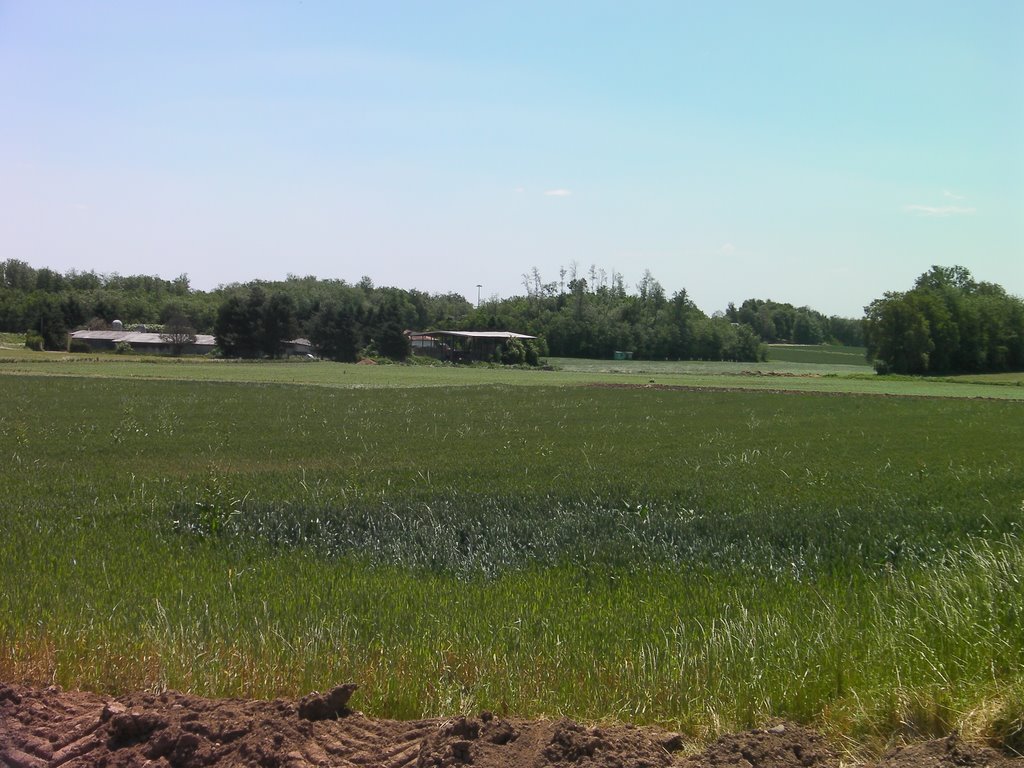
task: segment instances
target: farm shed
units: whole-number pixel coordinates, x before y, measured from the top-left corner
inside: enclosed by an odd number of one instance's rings
[[[142,354],[173,354],[173,347],[163,339],[161,333],[116,330],[80,330],[69,333],[69,341],[76,340],[84,341],[93,351],[111,351],[121,342],[129,344],[134,352]],[[215,335],[197,334],[195,342],[184,347],[180,353],[190,355],[203,355],[212,352],[216,345]],[[282,342],[282,351],[286,356],[311,356],[314,350],[309,339],[299,338]]]
[[[134,352],[148,354],[173,354],[172,345],[162,339],[160,333],[114,330],[80,330],[69,333],[69,343],[74,340],[83,341],[94,351],[111,351],[120,343],[128,343]],[[216,344],[214,335],[197,334],[195,343],[184,346],[181,354],[200,355],[212,352]]]
[[[305,356],[310,357],[314,356],[314,349],[312,343],[307,339],[302,337],[288,341],[282,342],[285,356]]]
[[[469,362],[490,360],[502,345],[506,344],[510,339],[533,340],[535,336],[505,331],[462,331],[436,330],[438,331],[408,332],[414,354],[428,355],[437,359],[453,362]]]

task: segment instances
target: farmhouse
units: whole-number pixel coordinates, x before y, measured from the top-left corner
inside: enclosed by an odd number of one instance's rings
[[[491,360],[502,345],[507,344],[510,339],[531,340],[537,337],[506,331],[461,331],[437,330],[420,332],[408,331],[413,353],[430,356],[440,360],[455,362],[467,362]]]

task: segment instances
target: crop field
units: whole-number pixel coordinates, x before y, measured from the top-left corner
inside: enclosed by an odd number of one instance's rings
[[[768,360],[774,362],[789,362],[819,364],[865,368],[871,367],[866,358],[866,349],[862,347],[854,347],[831,345],[815,345],[771,344],[768,348]]]
[[[1008,372],[1006,373],[984,374],[972,374],[950,377],[951,380],[966,383],[979,383],[989,385],[996,385],[1024,387],[1024,372]]]
[[[486,385],[509,386],[582,386],[598,384],[646,385],[714,390],[777,391],[1024,400],[1024,388],[992,385],[1004,382],[973,377],[936,378],[877,376],[860,366],[787,362],[742,363],[677,361],[617,361],[550,358],[550,370],[509,369],[502,367],[434,365],[360,365],[303,361],[244,361],[105,354],[80,355],[63,353],[0,350],[0,375],[65,376],[131,380],[218,382],[305,385],[333,388],[443,388]]]
[[[1024,404],[1018,401],[658,388],[636,373],[610,379],[581,373],[282,364],[263,371],[304,371],[294,383],[207,381],[196,372],[248,369],[230,364],[115,362],[24,363],[4,363],[0,384],[0,679],[113,691],[172,688],[208,695],[292,696],[346,680],[360,683],[360,708],[376,716],[411,717],[477,711],[658,723],[703,735],[787,716],[854,738],[885,738],[894,733],[1011,732],[1024,710]],[[310,382],[321,371],[367,379]],[[160,370],[162,377],[132,378],[123,371]],[[1019,387],[962,385],[1013,394]],[[897,387],[958,386],[891,381]]]

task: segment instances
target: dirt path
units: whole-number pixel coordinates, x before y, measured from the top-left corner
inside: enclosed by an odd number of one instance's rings
[[[311,695],[297,701],[210,700],[176,693],[136,694],[114,698],[56,688],[38,689],[0,683],[0,766],[7,768],[151,766],[155,768],[206,766],[252,766],[294,768],[313,766],[378,766],[382,768],[425,768],[468,765],[477,768],[552,768],[559,765],[589,768],[677,766],[725,768],[839,768],[839,761],[819,734],[791,723],[727,736],[694,755],[678,734],[626,725],[589,728],[568,720],[509,720],[482,713],[477,717],[408,721],[374,720],[346,708],[353,687],[344,685],[325,695]],[[894,751],[877,764],[877,768],[1024,768],[1024,760],[1013,760],[990,750],[967,745],[952,737]]]

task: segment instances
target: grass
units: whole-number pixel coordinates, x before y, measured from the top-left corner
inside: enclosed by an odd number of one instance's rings
[[[991,385],[1016,386],[1024,386],[1024,372],[1007,372],[1005,373],[983,374],[970,374],[950,377],[950,379],[957,382],[976,383]]]
[[[18,333],[0,332],[0,358],[9,359],[29,359],[41,357],[41,353],[35,352],[28,350],[25,346],[26,334]]]
[[[952,725],[1013,736],[1012,692],[1024,687],[1024,541],[1024,420],[1017,402],[568,386],[517,386],[521,376],[544,380],[545,372],[437,369],[433,386],[310,386],[21,375],[0,377],[0,512],[0,678],[109,690],[174,687],[211,695],[292,696],[348,679],[361,683],[358,707],[377,716],[416,717],[477,710],[657,722],[702,735],[786,716],[869,740]],[[265,366],[116,363],[165,370],[332,371],[339,376],[417,376],[419,368],[282,364]],[[505,383],[449,386],[440,376],[506,374]]]
[[[608,361],[553,358],[549,361],[555,370],[511,370],[500,367],[353,365],[324,362],[273,361],[254,362],[116,355],[72,355],[64,353],[31,353],[14,355],[0,354],[0,375],[42,375],[166,381],[173,380],[308,385],[332,388],[413,388],[493,385],[510,386],[575,386],[599,384],[655,385],[720,390],[808,392],[839,394],[865,394],[954,398],[986,398],[1024,400],[1024,389],[965,380],[875,376],[861,367],[788,362],[744,363],[673,361]]]
[[[775,362],[781,361],[804,364],[826,365],[847,368],[870,368],[871,365],[866,358],[866,348],[834,345],[825,345],[770,344],[768,348],[769,352],[768,356],[770,361]]]

